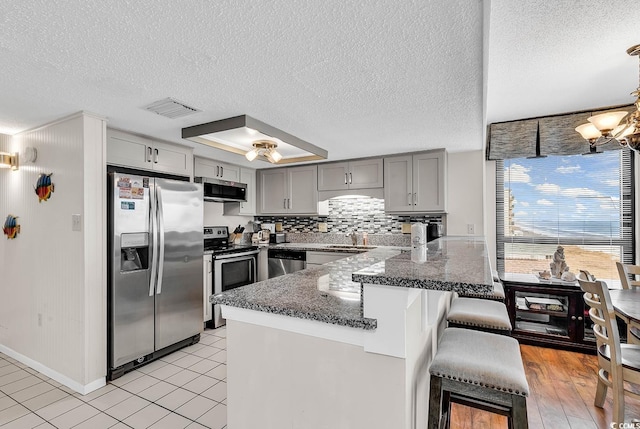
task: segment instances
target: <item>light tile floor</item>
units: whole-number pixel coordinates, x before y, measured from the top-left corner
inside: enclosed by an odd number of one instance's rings
[[[222,327],[215,330],[204,330],[199,343],[182,349],[127,374],[88,395],[83,396],[11,358],[0,352],[0,427],[20,429],[37,428],[79,428],[95,429],[148,428],[157,429],[202,428],[221,429],[226,427],[226,329]]]

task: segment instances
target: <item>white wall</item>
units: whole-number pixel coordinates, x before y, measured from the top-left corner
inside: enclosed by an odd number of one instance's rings
[[[0,244],[0,350],[75,390],[85,393],[104,384],[106,372],[106,308],[105,175],[105,120],[86,114],[77,114],[9,138],[5,136],[0,140],[0,150],[18,152],[29,146],[35,147],[39,153],[35,163],[21,165],[19,171],[0,171],[0,216],[4,219],[10,213],[17,216],[22,230],[15,240],[1,239]],[[55,189],[50,199],[39,203],[34,188],[40,173],[51,174]],[[72,231],[72,213],[82,216],[82,231]]]
[[[216,202],[204,202],[204,226],[228,226],[231,233],[239,225],[245,227],[249,221],[253,220],[253,216],[241,216],[223,215],[223,210],[224,204]]]
[[[467,235],[467,224],[473,224],[475,228],[475,235],[485,235],[484,227],[485,223],[484,218],[483,201],[485,197],[484,180],[484,156],[483,151],[471,151],[467,152],[456,152],[448,154],[447,202],[446,229],[446,235]]]

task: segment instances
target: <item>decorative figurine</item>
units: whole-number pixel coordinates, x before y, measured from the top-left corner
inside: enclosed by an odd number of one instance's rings
[[[17,235],[20,231],[20,227],[17,223],[17,217],[10,214],[6,219],[3,228],[3,232],[7,237],[7,239],[15,239]]]
[[[556,251],[553,256],[553,262],[550,263],[550,270],[553,277],[557,278],[561,278],[563,273],[569,271],[569,267],[565,264],[564,248],[562,246],[558,246]]]
[[[42,173],[39,177],[35,188],[35,192],[38,196],[39,202],[43,201],[47,201],[50,197],[52,192],[54,192],[54,186],[51,181],[51,175],[54,173],[46,174]]]

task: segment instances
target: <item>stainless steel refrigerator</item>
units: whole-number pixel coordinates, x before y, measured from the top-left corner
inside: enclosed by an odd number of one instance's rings
[[[113,379],[138,366],[186,345],[198,342],[203,325],[203,185],[182,181],[134,175],[111,170],[108,177],[109,189],[109,217],[108,240],[109,244],[108,333],[108,378]]]

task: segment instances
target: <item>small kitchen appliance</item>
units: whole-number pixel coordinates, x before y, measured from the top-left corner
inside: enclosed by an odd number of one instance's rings
[[[285,233],[270,233],[269,236],[269,243],[277,244],[280,243],[284,243],[286,238]]]

